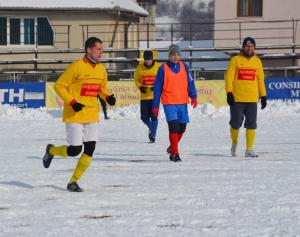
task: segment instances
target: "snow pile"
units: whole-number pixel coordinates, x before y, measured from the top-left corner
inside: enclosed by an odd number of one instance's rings
[[[140,117],[140,105],[136,104],[138,105],[130,105],[126,107],[119,108],[113,109],[108,111],[108,113],[112,120],[113,119],[136,119]],[[101,117],[103,117],[102,115]]]
[[[15,106],[5,105],[0,105],[0,120],[46,120],[61,119],[62,110],[48,110],[44,108],[36,109],[21,109]],[[264,111],[260,110],[260,103],[258,106],[259,108],[258,113],[262,116],[286,116],[295,115],[300,116],[300,101],[268,101],[268,106]],[[210,118],[229,117],[229,106],[224,106],[217,108],[212,105],[213,104],[205,103],[199,105],[195,110],[189,106],[189,112],[190,118]],[[140,104],[130,105],[126,107],[118,108],[109,110],[108,113],[111,119],[140,119]],[[161,120],[165,117],[162,106],[160,106],[159,116]],[[101,113],[100,117],[103,118],[103,114]]]
[[[298,115],[300,115],[300,101],[278,101],[272,100],[274,101],[268,101],[268,104],[263,114],[266,116],[275,116],[273,115],[279,116]]]
[[[46,120],[53,119],[53,116],[47,112],[48,111],[44,108],[36,109],[22,109],[16,106],[7,105],[7,104],[4,105],[0,104],[0,120],[2,121],[15,120]]]

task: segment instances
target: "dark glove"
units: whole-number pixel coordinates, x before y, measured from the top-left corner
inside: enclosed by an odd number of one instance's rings
[[[227,103],[231,106],[233,106],[235,103],[234,97],[232,93],[233,92],[229,92],[228,94],[227,92]]]
[[[261,99],[261,109],[262,109],[266,108],[267,104],[267,101],[266,96],[262,96]]]
[[[147,88],[142,86],[140,87],[139,88],[140,92],[144,94],[146,93]]]
[[[106,98],[107,103],[112,106],[115,105],[116,101],[116,97],[115,99],[114,94],[111,95],[107,97]]]
[[[71,105],[74,111],[77,112],[81,111],[84,106],[83,104],[76,102]]]

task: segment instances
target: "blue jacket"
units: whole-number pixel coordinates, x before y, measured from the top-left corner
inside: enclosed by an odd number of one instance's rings
[[[160,99],[162,92],[162,91],[164,84],[164,64],[162,64],[159,68],[157,73],[153,90],[154,94],[153,105],[154,108],[158,108],[160,103]],[[197,92],[195,86],[194,80],[191,75],[190,72],[188,65],[184,63],[186,72],[187,72],[188,88],[188,94],[190,98],[197,98]],[[180,70],[180,65],[178,62],[177,64],[173,63],[170,61],[168,61],[167,64],[174,73],[178,73]]]

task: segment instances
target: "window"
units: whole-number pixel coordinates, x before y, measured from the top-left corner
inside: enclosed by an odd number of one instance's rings
[[[24,44],[27,45],[33,45],[35,41],[34,38],[35,34],[34,23],[34,19],[29,18],[25,18],[24,21]]]
[[[7,19],[4,17],[0,17],[0,45],[6,45],[7,43]]]
[[[263,0],[238,0],[238,11],[237,15],[240,16],[262,16]]]
[[[53,31],[51,27],[47,18],[43,17],[39,17],[38,19],[37,17],[38,33],[38,45],[53,45]]]
[[[15,45],[37,45],[46,46],[54,44],[54,32],[51,26],[47,17],[27,18],[28,17],[23,18],[23,17],[18,18],[14,17],[0,17],[0,46]]]
[[[20,38],[21,40],[20,33],[20,19],[16,18],[11,18],[10,21],[10,44],[12,45],[16,45],[20,44]]]

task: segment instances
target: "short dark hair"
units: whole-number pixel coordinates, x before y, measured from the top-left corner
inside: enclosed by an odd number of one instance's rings
[[[87,51],[87,48],[92,48],[94,47],[96,43],[101,43],[101,44],[103,43],[102,40],[96,37],[92,37],[88,38],[85,42],[85,51]]]

